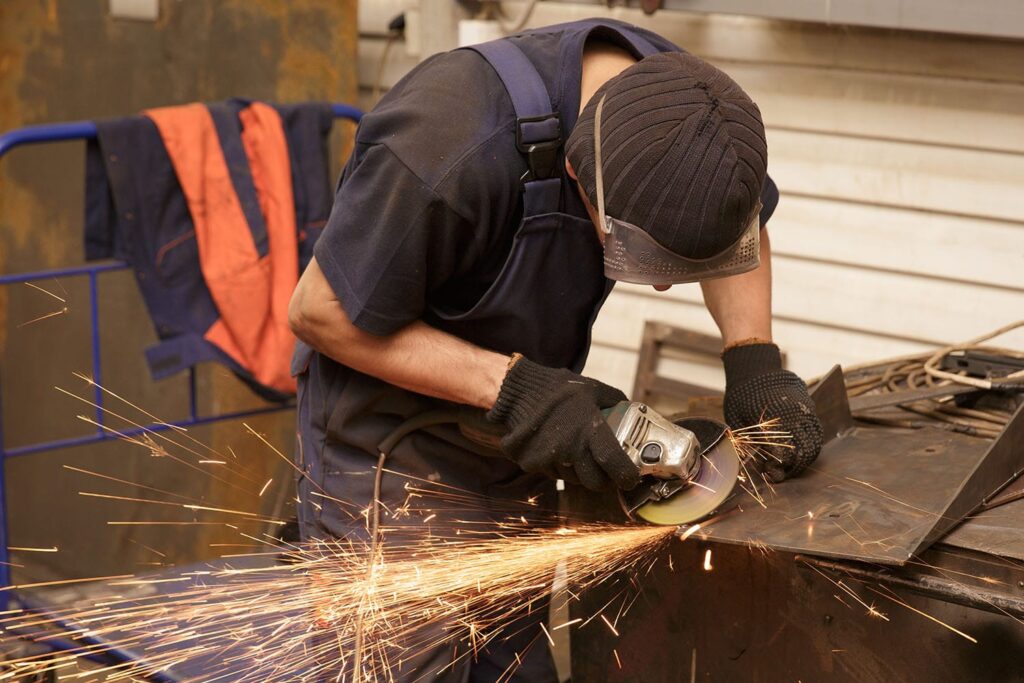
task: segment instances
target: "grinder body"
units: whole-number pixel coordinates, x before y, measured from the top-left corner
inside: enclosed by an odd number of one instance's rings
[[[638,517],[650,523],[676,525],[694,522],[711,514],[730,498],[738,480],[740,465],[724,424],[705,418],[670,419],[662,416],[644,403],[624,401],[605,411],[607,421],[624,451],[638,467],[641,475],[641,483],[632,490],[618,493],[623,509],[630,518]]]
[[[700,443],[693,432],[675,424],[641,402],[623,401],[604,412],[607,422],[624,450],[633,462],[638,466],[641,476],[650,476],[659,479],[687,479],[698,471],[700,464]]]

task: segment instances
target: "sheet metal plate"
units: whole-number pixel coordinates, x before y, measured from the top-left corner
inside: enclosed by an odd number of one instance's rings
[[[981,513],[969,519],[939,541],[946,545],[1024,560],[1024,498]]]
[[[707,538],[734,543],[762,543],[772,549],[898,565],[923,551],[1024,471],[1024,406],[1019,408],[996,440],[978,439],[935,427],[915,429],[852,425],[841,368],[837,365],[811,392],[828,441],[818,459],[807,472],[766,492],[763,507],[750,498],[738,509],[707,526]]]
[[[765,508],[746,496],[738,510],[705,527],[708,539],[741,544],[762,543],[774,549],[898,565],[910,558],[941,519],[951,500],[987,450],[990,442],[942,430],[929,428],[914,430],[873,426],[856,427],[826,444],[815,465],[801,476],[778,485],[765,494]]]

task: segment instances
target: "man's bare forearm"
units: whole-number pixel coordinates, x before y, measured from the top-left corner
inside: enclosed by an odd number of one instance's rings
[[[767,229],[762,229],[760,236],[760,266],[755,270],[735,276],[701,282],[705,303],[721,332],[724,345],[728,347],[751,340],[772,341],[771,312],[771,253]]]
[[[390,335],[378,336],[367,333],[353,325],[314,259],[304,273],[292,299],[289,316],[293,331],[299,338],[321,353],[351,368],[405,389],[434,397],[488,409],[494,404],[507,368],[509,357],[479,347],[418,321]]]

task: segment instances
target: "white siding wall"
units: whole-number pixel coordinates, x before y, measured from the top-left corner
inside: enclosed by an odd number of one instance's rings
[[[667,11],[646,18],[640,11],[583,3],[538,3],[528,27],[602,14],[648,27],[725,69],[761,106],[769,135],[769,170],[781,188],[782,199],[770,226],[774,255],[775,337],[789,354],[790,367],[807,377],[821,373],[837,362],[847,364],[916,351],[931,345],[962,340],[1024,316],[1024,67],[1024,42],[795,23]],[[617,287],[599,318],[587,372],[627,389],[631,386],[643,321],[652,318],[708,332],[716,331],[695,285],[676,287],[666,293],[629,285]],[[365,104],[377,72],[387,19],[417,0],[362,1],[360,74]],[[399,43],[391,51],[384,74],[385,89],[416,62]],[[692,372],[691,380],[720,385],[719,369],[674,363],[671,373]]]

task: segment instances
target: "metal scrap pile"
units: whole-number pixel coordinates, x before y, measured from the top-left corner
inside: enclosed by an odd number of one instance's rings
[[[1022,326],[1024,321],[1019,321],[965,344],[919,355],[890,360],[846,371],[846,383],[852,412],[857,419],[878,424],[914,428],[926,425],[978,437],[995,438],[1000,434],[1014,412],[1024,400],[1024,352],[992,346],[981,346],[980,343]]]

